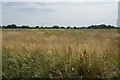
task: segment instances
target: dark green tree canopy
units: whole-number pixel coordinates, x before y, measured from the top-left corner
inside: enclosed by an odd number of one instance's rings
[[[66,28],[62,26],[61,29],[65,29]]]
[[[67,29],[70,29],[70,26],[68,26]]]
[[[23,26],[20,27],[22,28],[31,28],[27,25],[28,26],[23,25]]]
[[[75,27],[77,26],[71,27],[69,26],[66,28],[64,26],[60,27],[58,25],[54,25],[53,27],[48,26],[44,27],[43,26],[39,27],[40,26],[31,27],[27,25],[18,26],[14,24],[10,24],[12,25],[3,26],[5,25],[0,26],[3,28],[27,28],[32,29],[37,28],[44,29],[116,29],[114,28],[119,29],[120,29],[120,27],[116,27],[111,25],[107,25],[103,24],[99,25],[93,25],[86,27]]]
[[[3,26],[6,28],[16,28],[18,27],[14,24],[10,24],[12,25]]]
[[[89,29],[111,29],[116,27],[109,25],[102,24],[100,25],[93,25],[86,27]]]
[[[55,29],[59,29],[59,26],[58,25],[54,25],[53,28]]]
[[[39,28],[39,26],[35,26],[35,28]]]

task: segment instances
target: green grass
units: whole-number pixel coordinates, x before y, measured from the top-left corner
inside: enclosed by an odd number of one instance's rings
[[[82,30],[82,33],[78,30],[57,31],[57,35],[55,30],[51,31],[54,34],[48,35],[44,32],[46,31],[37,31],[39,30],[31,31],[11,31],[13,30],[9,31],[6,30],[3,34],[3,41],[2,58],[3,62],[2,66],[3,72],[3,78],[104,78],[102,79],[118,78],[120,74],[119,72],[118,65],[118,61],[120,61],[119,57],[117,54],[117,48],[116,35],[118,36],[116,32],[116,30],[104,30],[104,33],[101,33],[102,30],[91,30],[93,31],[86,30]],[[113,33],[110,36],[109,33]],[[23,39],[23,33],[25,37]]]

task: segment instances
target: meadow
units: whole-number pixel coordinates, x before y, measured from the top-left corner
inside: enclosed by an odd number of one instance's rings
[[[49,30],[39,29],[3,29],[2,32],[2,62],[3,78],[62,78],[60,79],[69,78],[118,78],[120,74],[118,66],[118,61],[120,61],[118,53],[118,37],[120,37],[120,36],[117,29],[53,29]]]

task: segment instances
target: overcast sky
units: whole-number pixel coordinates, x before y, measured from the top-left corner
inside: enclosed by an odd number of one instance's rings
[[[116,26],[118,14],[118,10],[117,6],[118,6],[117,2],[3,2],[2,7],[3,7],[2,11],[3,16],[2,17],[3,25],[6,25],[14,23],[18,25],[28,25],[33,26],[37,25],[42,26],[40,25],[47,26],[51,26],[55,25],[64,26],[86,26],[94,24],[108,24]],[[113,0],[108,0],[111,1],[115,1]]]
[[[118,2],[120,0],[2,0],[0,1],[7,2]]]

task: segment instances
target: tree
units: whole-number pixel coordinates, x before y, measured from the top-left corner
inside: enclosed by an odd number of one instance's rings
[[[47,29],[49,27],[46,26],[45,28]]]
[[[20,27],[22,28],[31,28],[28,26],[23,25],[23,26]]]
[[[18,27],[14,24],[10,24],[12,25],[7,25],[6,28],[16,28]]]
[[[61,29],[65,29],[66,28],[62,26]]]
[[[41,30],[42,29],[45,27],[41,26]]]
[[[39,26],[35,26],[35,28],[39,28]]]
[[[77,29],[86,29],[86,27],[77,27]]]
[[[100,24],[102,25],[92,25],[86,28],[91,29],[111,29],[116,27],[109,25],[108,26],[104,24]]]
[[[55,25],[51,28],[58,29],[59,29],[59,26],[57,25]]]
[[[76,26],[74,26],[74,29],[76,29]]]
[[[70,26],[68,26],[67,29],[70,29]]]

